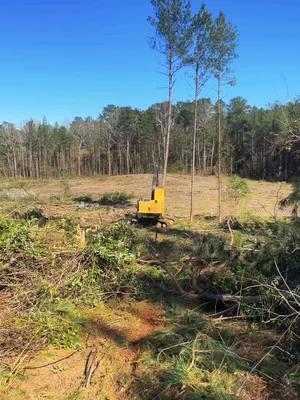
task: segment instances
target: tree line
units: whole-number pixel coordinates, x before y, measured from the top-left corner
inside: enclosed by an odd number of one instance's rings
[[[168,99],[165,103],[155,104],[145,110],[109,105],[104,108],[97,118],[86,118],[76,117],[69,125],[49,124],[46,119],[40,122],[29,120],[20,129],[8,122],[0,124],[0,174],[9,177],[23,177],[36,178],[56,176],[81,176],[141,173],[152,171],[155,165],[160,165],[165,185],[166,171],[191,172],[191,218],[193,206],[193,184],[195,174],[217,174],[219,184],[219,206],[221,206],[221,174],[226,173],[261,179],[287,179],[298,173],[299,157],[299,99],[285,105],[275,104],[267,108],[251,107],[244,98],[234,98],[226,105],[222,99],[222,89],[225,84],[232,84],[234,80],[230,66],[236,55],[238,33],[236,29],[221,11],[215,19],[203,4],[197,13],[192,13],[190,0],[151,0],[154,14],[147,19],[156,31],[151,46],[160,53],[168,83]],[[178,71],[185,68],[192,72],[194,87],[194,97],[193,101],[173,103],[173,93]],[[215,82],[218,95],[216,103],[205,97],[205,86],[209,78]]]
[[[97,119],[76,117],[68,126],[56,124],[52,125],[45,119],[40,122],[29,120],[20,129],[10,122],[3,122],[0,126],[0,176],[11,177],[44,178],[49,177],[111,175],[152,172],[155,165],[163,165],[166,143],[166,132],[168,121],[168,102],[153,105],[146,110],[110,105],[104,108]],[[267,108],[251,107],[244,98],[238,97],[231,100],[228,104],[222,103],[221,119],[223,128],[222,147],[222,172],[226,174],[238,174],[243,177],[272,180],[286,180],[300,173],[300,100],[295,100],[283,105],[277,103]],[[214,103],[208,98],[202,98],[197,101],[198,116],[197,121],[197,135],[195,141],[195,172],[202,175],[217,174],[218,162],[218,102]],[[189,102],[179,102],[172,107],[169,167],[170,172],[191,172],[194,125],[194,101]]]

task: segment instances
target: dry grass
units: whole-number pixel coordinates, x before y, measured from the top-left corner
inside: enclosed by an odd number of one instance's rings
[[[252,193],[247,200],[243,200],[236,207],[231,200],[226,199],[225,191],[227,178],[223,177],[224,191],[223,195],[224,203],[223,216],[235,214],[248,213],[260,216],[270,217],[276,215],[281,216],[288,215],[290,210],[279,210],[276,206],[279,200],[288,195],[291,189],[290,185],[286,183],[276,183],[247,180]],[[133,203],[140,198],[149,198],[151,190],[152,180],[152,174],[135,174],[137,175],[106,177],[82,178],[73,178],[66,181],[73,197],[83,194],[90,195],[96,199],[106,192],[121,191],[133,193],[135,197]],[[60,180],[25,180],[20,183],[38,196],[35,203],[45,209],[46,213],[51,216],[63,216],[76,215],[87,218],[87,222],[96,218],[106,218],[108,211],[103,210],[90,210],[85,214],[77,210],[77,205],[69,201],[63,205],[61,201],[56,201],[54,196],[58,196],[62,191],[62,184]],[[186,175],[172,174],[168,176],[166,187],[167,193],[167,213],[177,218],[187,218],[189,214],[189,202],[190,178]],[[195,214],[213,216],[217,215],[217,179],[213,176],[205,177],[197,176],[195,180]],[[1,180],[0,187],[13,187],[21,182],[11,180],[7,181]]]

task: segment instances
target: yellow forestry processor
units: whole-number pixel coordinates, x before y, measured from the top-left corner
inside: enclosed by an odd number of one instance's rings
[[[153,177],[152,189],[151,200],[139,200],[137,206],[137,218],[138,222],[146,224],[155,225],[159,224],[163,227],[167,227],[167,223],[164,216],[165,214],[165,189],[159,186],[159,173],[157,169]]]

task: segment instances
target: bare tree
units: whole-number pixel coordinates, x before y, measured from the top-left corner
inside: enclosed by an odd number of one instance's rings
[[[81,167],[82,159],[81,161],[82,151],[82,147],[84,143],[85,139],[85,125],[84,120],[80,117],[76,117],[72,124],[70,128],[72,133],[74,136],[77,147],[77,158],[78,162],[77,164],[78,168],[77,170],[78,176],[81,176]]]

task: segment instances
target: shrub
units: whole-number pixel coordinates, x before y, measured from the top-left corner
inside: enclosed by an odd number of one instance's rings
[[[99,201],[99,204],[103,205],[116,206],[124,206],[130,204],[130,203],[133,198],[134,197],[132,193],[122,192],[112,192],[108,193],[104,193],[101,197]]]
[[[176,161],[172,163],[170,163],[169,168],[168,168],[171,173],[183,174],[187,173],[187,168],[185,163],[181,161]]]
[[[76,202],[93,203],[94,202],[91,196],[89,195],[84,194],[79,196],[78,196],[73,199]]]
[[[0,219],[0,250],[13,250],[17,251],[24,250],[33,250],[33,242],[30,234],[31,232],[32,222],[28,221],[20,220],[6,219],[2,218],[4,219]]]
[[[29,317],[29,321],[25,321],[25,323],[29,323],[36,327],[36,336],[40,338],[47,343],[62,348],[80,348],[80,335],[82,332],[84,324],[84,320],[80,318],[80,316],[71,302],[63,300],[59,300],[54,304],[46,304],[41,308],[32,311]]]
[[[71,189],[68,180],[64,177],[62,177],[60,181],[60,185],[61,189],[60,197],[63,199],[66,199],[70,197],[71,195]]]
[[[38,208],[34,208],[26,211],[22,214],[18,214],[16,215],[20,217],[19,218],[27,220],[40,220],[45,218],[45,216],[43,214],[43,210]]]
[[[101,260],[104,264],[111,267],[116,266],[123,265],[130,262],[134,260],[133,243],[133,233],[131,229],[125,224],[120,223],[118,224],[114,224],[105,230],[101,230],[92,235],[89,246],[92,250]]]
[[[137,267],[134,266],[135,254],[135,247],[133,231],[126,224],[118,223],[94,232],[89,232],[87,251],[92,256],[93,264],[87,271],[81,271],[72,278],[69,285],[79,293],[82,293],[81,298],[86,297],[83,301],[87,302],[92,301],[98,296],[98,301],[102,294],[100,293],[113,293],[117,295],[120,293],[126,294],[139,295],[143,286],[139,279],[137,272]]]
[[[72,237],[76,234],[77,230],[78,221],[75,221],[77,220],[66,217],[64,218],[62,218],[58,219],[57,224],[58,228],[64,231],[70,235]]]
[[[300,179],[298,178],[292,182],[293,188],[293,190],[291,194],[284,199],[280,201],[280,207],[283,208],[288,207],[292,207],[292,209],[291,213],[293,217],[297,217],[298,215],[298,209],[300,205]]]
[[[250,193],[251,192],[246,180],[238,176],[234,176],[229,179],[229,180],[227,188],[227,194],[229,198],[233,200],[236,204],[243,198],[247,197]]]

